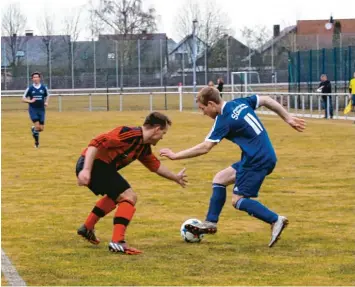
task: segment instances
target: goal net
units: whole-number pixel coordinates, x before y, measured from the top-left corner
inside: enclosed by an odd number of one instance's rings
[[[231,75],[231,93],[232,91],[231,98],[233,99],[239,97],[243,97],[248,95],[252,93],[253,91],[251,85],[252,84],[259,84],[260,82],[260,77],[258,72],[252,71],[244,71],[242,72],[232,72]]]

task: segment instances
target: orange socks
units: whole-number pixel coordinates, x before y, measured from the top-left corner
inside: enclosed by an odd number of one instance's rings
[[[128,200],[123,200],[118,203],[118,206],[116,210],[114,220],[113,219],[114,226],[113,231],[112,242],[117,242],[124,241],[125,237],[125,233],[126,229],[134,214],[136,209],[134,206],[134,203]]]
[[[101,199],[98,201],[86,220],[85,225],[87,229],[92,230],[101,217],[103,217],[110,212],[115,209],[116,205],[114,201],[106,195]]]

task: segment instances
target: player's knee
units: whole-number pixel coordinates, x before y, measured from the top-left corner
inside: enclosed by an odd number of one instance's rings
[[[238,201],[242,198],[243,198],[243,196],[237,195],[233,195],[232,198],[232,206],[235,207]]]
[[[131,189],[129,189],[127,190],[120,195],[118,199],[118,203],[120,201],[126,200],[131,202],[135,205],[137,202],[137,194]]]

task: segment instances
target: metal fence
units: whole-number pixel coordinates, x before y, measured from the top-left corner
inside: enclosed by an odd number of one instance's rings
[[[30,74],[34,71],[42,72],[45,84],[51,89],[116,88],[116,90],[124,91],[128,87],[154,87],[177,86],[180,82],[185,86],[193,85],[193,71],[192,40],[188,38],[182,43],[177,43],[167,38],[165,34],[158,34],[149,39],[140,34],[138,38],[125,40],[115,40],[105,37],[90,41],[71,41],[70,36],[29,36],[1,37],[2,75],[1,90],[13,90],[24,89],[30,82]],[[348,78],[349,70],[355,70],[354,47],[351,53],[351,58],[346,58],[346,48],[355,46],[355,34],[341,34],[337,41],[317,35],[307,36],[297,36],[291,29],[288,34],[272,39],[255,51],[233,37],[229,36],[223,36],[216,43],[208,44],[198,40],[197,45],[196,71],[197,85],[205,85],[211,80],[216,83],[217,78],[222,77],[226,85],[231,83],[230,75],[232,71],[255,71],[259,73],[261,83],[287,83],[292,76],[291,82],[316,81],[324,66],[325,72],[332,73],[336,70],[337,80]],[[289,66],[290,52],[294,67],[290,70]],[[309,50],[312,50],[312,59],[308,61]],[[348,63],[346,68],[342,65],[343,61]],[[319,57],[319,61],[315,62],[313,57]],[[252,83],[256,84],[255,79],[250,79]],[[335,52],[326,50],[335,48]],[[333,58],[334,53],[339,56]]]
[[[195,94],[192,92],[181,92],[152,92],[110,93],[94,93],[58,94],[51,96],[48,110],[61,112],[78,111],[107,111],[164,110],[197,111],[197,106],[195,100]],[[329,107],[334,107],[334,119],[355,119],[343,114],[343,110],[347,105],[349,100],[347,93],[336,93],[330,95],[333,97],[327,97],[328,104],[326,106],[322,100],[322,94],[316,93],[284,93],[278,92],[274,93],[266,92],[261,92],[257,95],[267,95],[272,97],[282,105],[290,112],[302,117],[319,118],[323,117],[324,113],[324,106]],[[2,96],[2,111],[26,111],[27,105],[22,104],[19,95]],[[236,98],[250,96],[250,93],[236,92],[227,92],[223,94],[223,98],[228,101]],[[271,114],[273,113],[262,107],[259,112],[265,114]]]
[[[346,92],[348,89],[348,82],[352,77],[355,70],[355,46],[351,46],[343,48],[334,47],[330,49],[325,49],[304,51],[300,51],[289,53],[289,59],[288,72],[290,88],[289,91],[306,91],[310,92],[315,90],[319,83],[321,74],[327,74],[328,78],[333,83],[332,87],[334,92]],[[307,82],[306,86],[301,87],[301,82]]]

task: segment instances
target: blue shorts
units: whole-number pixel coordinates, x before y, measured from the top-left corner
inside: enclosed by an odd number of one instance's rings
[[[352,99],[351,97],[352,101],[352,106],[355,106],[355,94],[352,94]]]
[[[29,107],[29,114],[31,119],[33,123],[38,122],[42,125],[44,125],[45,119],[45,110],[43,109],[41,109]]]
[[[240,162],[236,162],[231,166],[237,171],[236,176],[236,181],[234,186],[233,193],[237,195],[243,196],[246,198],[254,197],[258,197],[258,192],[266,176],[270,174],[274,170],[275,164],[269,166],[265,168],[254,170],[247,170],[240,167]]]

